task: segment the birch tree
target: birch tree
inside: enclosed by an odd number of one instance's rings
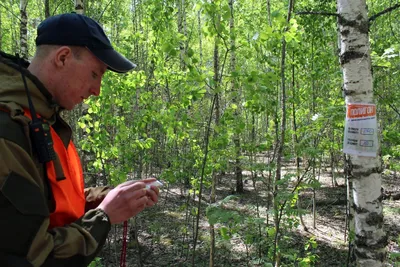
[[[84,5],[82,0],[75,0],[75,10],[77,14],[81,14],[82,16],[84,13]]]
[[[50,5],[49,0],[45,0],[44,3],[44,10],[45,18],[51,17],[50,16]]]
[[[177,4],[178,8],[178,16],[177,21],[178,27],[178,31],[181,35],[186,37],[187,36],[186,17],[186,13],[185,4],[186,6],[185,0],[179,0]],[[185,68],[185,63],[184,59],[186,51],[185,43],[182,39],[179,44],[180,54],[180,66],[182,70]]]
[[[21,57],[24,59],[28,59],[28,52],[27,33],[27,15],[26,11],[27,5],[27,0],[21,0],[20,3],[20,49]]]
[[[236,188],[236,193],[244,193],[243,181],[241,157],[241,147],[240,134],[238,130],[235,130],[233,137],[233,141],[235,149],[235,166]],[[229,3],[230,12],[231,16],[229,21],[230,35],[230,68],[231,72],[234,72],[236,68],[236,45],[234,35],[235,28],[234,5],[234,0],[229,0],[228,5]],[[240,94],[240,89],[235,80],[235,77],[231,81],[231,91],[233,96],[232,99],[232,103],[237,106],[234,112],[234,116],[240,123],[240,106],[239,102]]]
[[[2,22],[2,11],[0,8],[0,51],[2,48],[2,41],[3,37]]]
[[[351,155],[349,162],[349,177],[352,181],[353,188],[352,188],[355,230],[354,250],[358,266],[383,266],[383,262],[386,256],[386,251],[387,237],[383,229],[383,219],[381,195],[381,170],[380,157],[366,157]],[[337,4],[339,16],[340,46],[340,61],[343,72],[344,83],[343,87],[346,103],[373,103],[373,89],[369,38],[368,33],[369,27],[367,13],[366,0],[338,0]]]

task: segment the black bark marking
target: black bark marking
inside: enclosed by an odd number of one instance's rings
[[[345,83],[346,85],[349,84],[357,84],[361,81],[349,81]]]
[[[362,235],[356,235],[355,241],[354,241],[358,248],[371,249],[381,249],[386,247],[388,243],[388,234],[386,234],[379,239],[376,244],[367,244],[368,236],[370,236],[374,233],[372,232],[366,232],[365,235],[361,236]],[[378,252],[377,254],[382,254]]]
[[[343,90],[345,96],[354,96],[359,94],[359,92],[354,90]]]
[[[351,170],[351,174],[352,178],[361,178],[376,173],[380,174],[383,170],[382,166],[366,169],[367,170],[363,171],[361,170],[364,169],[364,166],[360,165],[353,165]],[[366,91],[363,92],[366,93]]]
[[[346,29],[344,30],[343,30],[340,32],[342,36],[347,37],[349,35],[350,31],[351,30]]]
[[[353,206],[354,211],[358,214],[368,213],[369,211],[367,209],[359,207],[355,204],[353,202],[352,208]]]
[[[367,34],[368,34],[369,30],[369,25],[368,21],[366,21],[362,22],[359,26],[359,29],[360,33]]]
[[[358,15],[356,19],[357,20],[348,20],[341,16],[338,17],[338,23],[343,27],[350,27],[354,28],[360,32],[360,33],[367,34],[369,30],[369,23],[367,19],[362,19],[364,18],[360,15]]]
[[[365,253],[361,251],[356,248],[355,249],[355,253],[357,257],[357,258],[362,259],[373,259],[378,260],[382,262],[384,261],[386,257],[386,253],[382,252],[376,253],[374,253],[371,251],[368,252],[372,253],[370,257]]]
[[[351,61],[352,60],[361,58],[366,54],[364,53],[352,51],[346,51],[340,55],[340,61],[341,65],[343,65]]]
[[[383,224],[383,214],[379,214],[375,212],[373,212],[369,214],[366,219],[366,223],[371,226],[377,226],[377,228],[382,228]]]

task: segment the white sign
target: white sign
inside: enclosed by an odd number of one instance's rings
[[[377,150],[378,146],[377,129],[376,110],[376,105],[372,104],[352,103],[347,103],[345,127],[343,151],[345,153],[354,155],[363,156],[376,157]]]

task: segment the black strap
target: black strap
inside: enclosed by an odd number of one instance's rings
[[[49,211],[50,213],[54,212],[55,206],[53,195],[53,193],[51,187],[50,181],[47,174],[47,170],[46,163],[44,163],[42,164],[43,168],[43,173],[44,181],[47,187],[47,199],[49,202],[53,202],[51,206],[49,206]]]

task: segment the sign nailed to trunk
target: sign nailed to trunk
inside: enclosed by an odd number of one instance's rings
[[[348,103],[347,106],[345,127],[343,151],[344,153],[361,156],[376,157],[377,150],[378,146],[377,129],[376,110],[376,105],[372,104],[352,103]]]

